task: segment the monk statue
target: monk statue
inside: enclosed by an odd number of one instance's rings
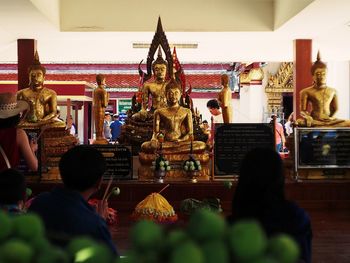
[[[168,64],[166,60],[163,59],[160,46],[158,50],[158,55],[157,59],[153,62],[152,67],[153,72],[154,80],[153,82],[147,82],[143,85],[142,90],[142,106],[140,112],[134,114],[132,117],[135,120],[139,120],[144,121],[157,109],[161,108],[166,107],[165,88],[167,82],[166,80],[167,68]],[[152,105],[150,111],[148,112],[149,101],[152,101]]]
[[[314,82],[312,86],[303,89],[300,94],[300,114],[304,119],[297,119],[297,125],[300,126],[314,127],[315,126],[325,126],[350,127],[350,120],[343,120],[335,118],[335,115],[338,110],[338,101],[337,97],[336,90],[327,86],[326,81],[327,65],[320,60],[320,54],[318,53],[317,57],[317,61],[312,65],[311,69],[311,73],[313,77]],[[311,105],[311,110],[308,109]]]
[[[43,126],[50,127],[66,127],[65,122],[64,122],[57,118],[57,96],[56,92],[48,88],[44,87],[44,82],[46,70],[40,63],[38,54],[36,51],[33,65],[29,67],[29,78],[30,80],[29,87],[21,90],[17,92],[17,99],[26,101],[30,106],[29,110],[19,125],[21,128],[28,129],[35,129],[39,128]]]
[[[96,81],[98,86],[93,92],[93,104],[94,118],[95,124],[96,140],[92,143],[95,144],[108,144],[108,142],[105,138],[103,134],[103,130],[105,114],[105,111],[108,104],[109,99],[109,95],[105,89],[105,76],[101,74],[97,74],[99,75],[96,75]]]
[[[224,74],[221,76],[221,80],[222,88],[219,94],[218,95],[218,101],[220,106],[222,110],[222,114],[224,123],[231,123],[232,121],[232,92],[228,85],[229,79],[228,80],[228,75]]]
[[[193,140],[193,123],[191,110],[179,105],[179,101],[182,93],[180,84],[173,80],[165,86],[165,92],[168,107],[157,109],[154,113],[153,135],[151,141],[146,142],[141,145],[142,152],[147,153],[154,153],[159,147],[159,143],[157,139],[158,134],[160,133],[164,134],[164,141],[162,144],[162,153],[167,154],[174,154],[189,153],[191,146],[191,140]],[[202,153],[206,148],[206,144],[201,141],[192,141],[193,153]]]

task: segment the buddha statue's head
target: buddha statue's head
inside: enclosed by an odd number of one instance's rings
[[[317,58],[317,59],[313,64],[311,68],[311,73],[313,77],[314,82],[316,85],[317,86],[321,86],[326,85],[326,78],[327,68],[326,64],[321,61],[320,57],[320,53],[318,51]]]
[[[105,75],[101,74],[97,74],[96,77],[96,82],[98,85],[99,86],[104,86],[105,84]]]
[[[35,88],[41,87],[43,85],[45,77],[46,71],[45,67],[42,66],[40,62],[38,52],[36,51],[35,53],[34,60],[33,64],[28,68],[29,78],[29,86]]]
[[[179,100],[182,94],[181,85],[180,83],[173,79],[166,85],[165,91],[166,93],[166,97],[168,105],[174,105],[179,102]]]
[[[162,54],[160,47],[159,47],[158,51],[158,55],[157,59],[153,62],[152,67],[153,73],[156,80],[165,80],[167,71],[167,67],[168,65],[167,61],[163,59]]]

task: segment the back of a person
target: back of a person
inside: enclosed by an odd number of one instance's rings
[[[285,198],[284,172],[283,161],[277,152],[271,148],[257,148],[250,151],[241,162],[238,183],[234,195],[232,203],[232,215],[230,219],[234,222],[241,219],[254,219],[259,221],[269,236],[279,233],[285,233],[293,237],[298,244],[301,250],[301,259],[307,263],[311,263],[311,242],[312,236],[310,219],[304,210]]]
[[[116,120],[112,122],[110,126],[111,130],[112,138],[112,140],[117,140],[119,136],[120,136],[122,123],[118,120]]]
[[[44,222],[50,239],[52,241],[58,245],[64,246],[73,236],[88,235],[94,238],[99,239],[107,233],[101,232],[100,224],[107,226],[104,220],[96,214],[93,208],[80,196],[78,192],[71,191],[63,188],[57,188],[49,193],[44,193],[36,197],[33,201],[29,209],[30,212],[34,212],[40,215]]]
[[[36,197],[29,208],[29,211],[37,213],[43,220],[48,231],[49,238],[58,245],[65,246],[72,237],[85,235],[105,243],[115,254],[119,254],[113,242],[105,220],[101,217],[106,216],[107,202],[103,201],[99,202],[96,210],[89,205],[87,201],[99,188],[102,181],[102,177],[106,169],[106,162],[102,154],[96,149],[92,147],[84,145],[80,145],[70,149],[62,155],[59,164],[60,173],[63,183],[63,187],[57,187],[49,193],[44,193]]]

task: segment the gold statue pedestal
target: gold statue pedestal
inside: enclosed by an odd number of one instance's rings
[[[96,145],[94,144],[98,145],[102,145],[100,144],[105,145],[109,143],[107,139],[103,138],[98,138],[94,140],[93,139],[92,144]]]
[[[202,169],[200,171],[196,171],[196,176],[195,178],[183,169],[183,164],[188,158],[188,154],[169,154],[163,153],[163,155],[169,162],[171,166],[171,170],[166,172],[166,174],[163,180],[164,182],[185,181],[189,182],[204,181],[208,181],[210,178],[210,167],[209,162],[210,160],[209,153],[192,154],[196,160],[200,161]],[[152,181],[155,179],[154,172],[156,172],[152,168],[152,163],[156,158],[156,154],[149,154],[141,152],[139,155],[140,166],[138,169],[138,180],[145,181]]]
[[[58,166],[61,156],[67,151],[78,143],[76,137],[70,134],[69,131],[62,127],[54,127],[50,128],[46,128],[43,132],[41,143],[41,170],[42,168],[41,180],[49,181],[54,180],[60,180],[61,178],[59,172]]]

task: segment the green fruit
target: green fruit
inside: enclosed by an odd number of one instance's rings
[[[224,234],[226,230],[226,223],[223,217],[216,213],[210,211],[206,209],[198,209],[191,217],[188,226],[189,234],[196,240],[200,242],[210,240],[215,240],[223,238]]]
[[[44,225],[41,219],[38,215],[27,213],[29,214],[25,214],[18,216],[14,217],[13,222],[13,230],[16,237],[29,241],[31,241],[39,237],[45,236],[44,235]]]
[[[296,242],[286,234],[280,234],[276,236],[271,238],[268,244],[268,251],[269,255],[275,259],[280,263],[292,263],[297,262],[298,259],[300,254],[299,248]]]
[[[262,256],[262,257],[255,259],[251,261],[248,262],[250,263],[280,263],[274,259],[267,256]]]
[[[112,261],[113,257],[111,252],[109,248],[106,246],[102,244],[97,244],[91,247],[87,247],[80,250],[75,254],[74,261],[76,263],[109,263]]]
[[[11,235],[13,228],[13,224],[11,220],[8,215],[1,211],[0,212],[0,243],[3,239],[4,240]]]
[[[69,254],[73,256],[79,251],[85,248],[88,248],[96,245],[97,243],[92,239],[88,237],[79,237],[70,241],[66,249]]]
[[[225,263],[230,262],[230,259],[228,247],[225,245],[223,241],[209,241],[201,246],[202,250],[205,260],[206,263]]]
[[[30,244],[34,251],[42,251],[47,250],[51,248],[51,244],[49,242],[46,238],[47,237],[39,236],[31,240]]]
[[[141,251],[145,251],[149,249],[156,249],[161,245],[163,237],[163,232],[161,228],[155,223],[151,221],[140,221],[132,228],[130,233],[133,246],[138,250]]]
[[[204,257],[201,250],[200,249],[195,243],[189,241],[184,243],[183,243],[173,250],[170,256],[170,263],[201,263],[205,262]]]
[[[15,263],[27,263],[31,262],[34,253],[30,246],[22,241],[17,239],[12,239],[2,245],[0,249],[0,262]]]
[[[172,230],[168,235],[165,242],[165,247],[166,245],[167,250],[172,250],[182,243],[189,240],[189,238],[187,234],[184,231],[180,230]]]
[[[258,222],[252,221],[247,220],[238,222],[231,227],[228,232],[229,236],[229,244],[230,248],[234,255],[238,260],[245,261],[251,260],[260,257],[264,252],[266,248],[267,244],[266,235]]]
[[[36,263],[69,263],[69,256],[62,250],[58,248],[50,248],[48,249],[42,250],[40,254],[37,256]]]

